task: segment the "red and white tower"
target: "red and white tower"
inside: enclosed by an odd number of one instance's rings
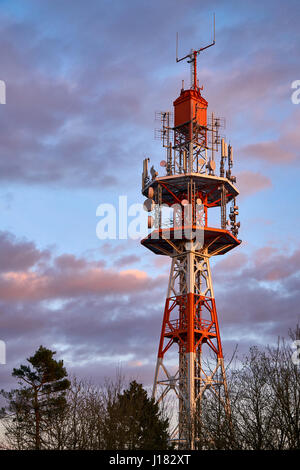
[[[214,40],[210,45],[192,52],[178,61],[188,59],[192,69],[192,82],[189,90],[182,87],[180,95],[174,102],[174,123],[170,112],[159,112],[162,123],[160,134],[168,156],[161,164],[166,174],[160,177],[153,167],[148,171],[149,159],[145,159],[142,180],[142,194],[147,197],[144,206],[149,212],[148,227],[154,230],[140,243],[156,254],[171,257],[171,268],[160,337],[153,389],[153,395],[159,402],[171,391],[178,402],[178,421],[173,434],[179,448],[197,449],[198,431],[201,422],[206,393],[215,393],[229,416],[230,410],[221,341],[210,267],[210,257],[224,254],[242,243],[237,237],[240,224],[235,221],[239,211],[235,201],[239,193],[234,184],[236,180],[231,173],[233,162],[233,149],[220,137],[219,130],[224,124],[224,120],[213,115],[207,116],[207,102],[201,94],[197,78],[197,54],[213,45]],[[220,207],[221,219],[219,227],[210,226],[208,214],[209,209]],[[178,351],[178,366],[175,372],[168,363]],[[167,224],[163,220],[163,213],[166,209],[171,215]],[[216,174],[216,160],[220,149],[219,175]],[[227,220],[228,204],[230,208]]]

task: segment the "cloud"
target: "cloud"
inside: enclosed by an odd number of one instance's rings
[[[290,251],[284,250],[275,245],[270,244],[256,249],[253,252],[246,254],[243,250],[242,246],[238,248],[238,251],[217,262],[215,266],[215,271],[218,279],[222,280],[222,284],[226,285],[233,282],[247,280],[250,286],[253,282],[258,283],[263,282],[270,283],[271,288],[273,281],[288,282],[292,279],[288,278],[297,276],[300,270],[300,248],[299,246]],[[230,277],[225,273],[230,269]]]
[[[131,370],[136,361],[142,361],[147,365],[150,356],[155,357],[156,348],[149,339],[158,337],[162,308],[159,304],[159,300],[164,301],[163,281],[168,282],[164,276],[152,277],[140,269],[124,269],[106,268],[104,260],[92,261],[66,253],[56,257],[52,251],[39,251],[33,242],[20,240],[8,233],[3,233],[0,239],[0,254],[4,247],[9,247],[11,262],[6,264],[7,270],[2,271],[0,278],[0,312],[1,338],[7,343],[7,356],[8,364],[0,370],[4,382],[11,383],[8,376],[16,362],[24,361],[41,343],[64,354],[70,371],[74,367],[82,371],[80,364],[88,363],[93,371],[93,362],[104,363],[102,372],[112,370],[104,364],[117,364],[125,361],[125,366]],[[24,260],[19,260],[17,255],[24,249]],[[155,306],[153,302],[154,294],[156,298]]]
[[[36,272],[11,272],[3,273],[0,279],[0,298],[13,301],[20,300],[37,300],[73,298],[89,295],[97,295],[108,296],[120,294],[121,295],[156,288],[159,284],[159,280],[151,279],[145,272],[138,269],[118,271],[97,266],[97,263],[89,262],[89,263],[79,260],[74,264],[78,267],[70,269],[68,261],[65,267],[60,261],[59,269],[55,269],[55,259],[54,266],[50,266],[45,270],[41,269]]]
[[[296,161],[300,162],[300,154],[299,150],[300,142],[300,138],[296,122],[299,122],[300,112],[296,107],[295,111],[284,122],[280,127],[277,138],[257,142],[249,144],[240,148],[239,153],[245,158],[257,159],[278,165],[288,165]]]
[[[258,172],[244,171],[237,174],[237,181],[240,193],[240,197],[243,198],[253,194],[264,189],[271,188],[272,186],[272,182],[270,178]]]
[[[11,233],[2,231],[0,234],[0,260],[1,258],[0,268],[1,272],[10,271],[18,272],[31,267],[42,261],[46,261],[50,256],[50,252],[47,250],[41,251],[37,249],[34,243],[24,240],[23,241],[17,240],[15,236]]]
[[[121,178],[116,169],[130,175],[128,163],[137,164],[141,152],[148,152],[153,133],[153,116],[155,110],[170,106],[180,87],[181,80],[188,72],[187,68],[178,68],[174,62],[174,48],[170,38],[175,37],[174,25],[180,16],[180,28],[183,40],[182,49],[187,51],[199,38],[198,19],[209,16],[206,6],[199,6],[199,2],[190,1],[188,5],[167,1],[163,4],[134,1],[127,8],[118,0],[112,10],[100,2],[90,0],[88,9],[76,1],[72,4],[73,20],[69,22],[69,8],[66,4],[30,1],[22,12],[22,20],[15,18],[12,10],[9,15],[2,14],[1,34],[2,40],[1,64],[8,91],[8,101],[1,119],[2,137],[0,143],[0,177],[2,181],[32,184],[113,188],[120,184],[129,187],[131,179]],[[200,80],[205,83],[210,106],[236,124],[257,131],[266,120],[276,126],[282,120],[278,114],[275,119],[269,116],[274,102],[279,106],[288,98],[290,80],[298,71],[297,54],[284,55],[282,51],[288,41],[282,31],[282,17],[289,20],[288,36],[297,31],[293,14],[282,10],[279,1],[272,5],[272,21],[265,23],[265,10],[238,7],[232,2],[226,2],[225,22],[219,22],[217,34],[223,39],[201,59]],[[283,158],[292,161],[298,141],[290,149],[286,144],[296,138],[296,120],[288,133],[277,143],[260,135],[258,143],[246,138],[250,144],[241,148],[244,156],[253,155],[274,162]],[[233,10],[238,21],[226,22]],[[209,19],[204,36],[211,32]],[[292,53],[296,46],[291,40],[289,46]],[[218,7],[223,14],[222,1]],[[139,18],[138,25],[134,19],[137,14]]]
[[[123,276],[128,277],[126,276],[131,276],[137,280],[142,280],[147,279],[147,273],[138,269],[128,269],[130,270],[126,270],[120,271],[120,275]]]
[[[274,345],[278,337],[287,337],[290,329],[295,329],[296,325],[300,323],[300,318],[298,305],[300,301],[299,280],[300,269],[299,258],[299,248],[288,254],[276,248],[267,246],[258,249],[247,255],[241,251],[218,262],[212,270],[218,315],[220,324],[221,334],[227,357],[231,355],[234,345],[239,345],[239,350],[245,353],[251,345],[259,345],[263,347],[267,345]]]
[[[130,264],[138,263],[140,261],[140,257],[139,257],[136,255],[125,255],[115,260],[114,264],[116,267],[120,267],[127,266]]]
[[[81,374],[95,373],[96,363],[102,370],[96,373],[97,377],[115,368],[120,362],[130,374],[139,373],[142,378],[149,380],[155,363],[163,313],[167,275],[151,276],[139,269],[123,269],[107,268],[103,261],[92,261],[66,253],[56,257],[51,251],[40,264],[44,251],[38,251],[32,242],[17,239],[8,233],[0,238],[0,245],[12,241],[10,248],[13,260],[20,247],[27,247],[29,252],[36,253],[36,263],[27,262],[22,270],[12,270],[11,266],[0,275],[0,308],[1,338],[7,343],[8,365],[0,371],[3,381],[9,383],[8,374],[16,363],[22,361],[41,344],[54,349],[65,359],[70,372],[76,371]],[[226,352],[237,341],[243,350],[251,344],[273,342],[276,336],[295,326],[298,318],[300,247],[288,253],[270,245],[248,254],[241,249],[219,260],[212,269],[221,333]]]
[[[291,152],[286,151],[281,145],[278,141],[267,141],[259,143],[250,144],[240,149],[241,155],[244,155],[245,157],[259,159],[281,164],[285,161],[287,162],[295,159],[295,155]]]
[[[205,32],[203,18],[209,18],[208,6],[195,1],[175,2],[116,1],[108,8],[105,2],[90,0],[88,9],[83,2],[54,0],[49,2],[30,0],[18,15],[10,5],[10,14],[1,13],[0,35],[2,40],[1,75],[7,85],[7,104],[1,109],[0,176],[3,185],[8,183],[10,192],[39,184],[42,190],[55,186],[68,187],[75,193],[78,188],[95,189],[106,197],[110,188],[124,192],[135,187],[143,154],[157,154],[153,142],[153,111],[172,108],[172,101],[180,91],[181,79],[189,77],[189,67],[175,64],[173,39],[178,28],[183,52],[204,42],[210,30],[210,20]],[[125,253],[121,244],[106,243],[91,256],[96,261],[71,253],[61,245],[59,257],[51,249],[41,249],[32,241],[18,239],[9,232],[0,232],[0,312],[1,338],[7,342],[8,365],[0,368],[2,384],[9,384],[12,367],[30,355],[41,344],[57,350],[58,356],[66,360],[69,370],[96,378],[114,372],[119,361],[133,374],[139,373],[146,384],[152,382],[165,298],[169,259],[160,257],[139,258],[134,251]],[[217,3],[217,45],[199,58],[199,78],[210,108],[227,119],[227,131],[243,166],[238,176],[238,183],[243,197],[268,189],[274,191],[272,165],[288,165],[296,162],[299,155],[299,109],[290,102],[290,82],[298,78],[298,20],[299,2],[292,1],[290,8],[285,8],[282,2],[263,2],[253,8],[245,4],[228,1]],[[212,270],[223,345],[230,350],[234,342],[241,342],[245,348],[254,343],[272,342],[277,334],[283,334],[297,322],[299,299],[299,248],[285,252],[269,244],[249,253],[242,247],[218,261]],[[252,161],[268,164],[269,174],[252,171]],[[199,37],[199,20],[203,26]]]

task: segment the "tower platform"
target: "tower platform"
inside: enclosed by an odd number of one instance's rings
[[[204,232],[197,237],[202,242],[199,246],[199,251],[205,251],[209,256],[222,255],[228,252],[242,243],[230,231],[217,228],[212,228],[206,227],[201,229],[195,226],[189,226],[174,228],[161,228],[153,231],[145,238],[140,243],[157,255],[161,255],[172,256],[183,252],[185,243],[191,240],[183,234],[190,232],[195,233],[196,230]]]
[[[159,186],[161,187],[163,203],[169,204],[173,205],[176,201],[181,201],[187,191],[188,184],[193,180],[195,187],[195,191],[202,194],[205,198],[207,195],[207,204],[211,207],[217,207],[221,205],[221,188],[224,186],[227,196],[226,204],[239,195],[239,192],[232,182],[226,178],[214,175],[210,175],[191,172],[193,173],[175,174],[168,176],[162,176],[158,177],[146,184],[142,193],[146,198],[148,195],[148,191],[151,186],[155,191]]]

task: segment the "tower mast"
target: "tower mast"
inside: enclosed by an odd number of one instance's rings
[[[167,160],[160,163],[167,173],[161,177],[153,168],[149,177],[147,169],[148,161],[143,164],[142,192],[148,199],[146,206],[149,211],[149,228],[154,228],[141,243],[155,254],[171,257],[171,266],[154,378],[153,397],[159,402],[172,392],[178,404],[178,421],[173,432],[173,438],[179,449],[196,449],[201,447],[203,430],[207,431],[204,420],[205,403],[204,398],[209,393],[213,393],[224,410],[224,417],[230,420],[230,408],[220,333],[210,267],[210,257],[223,255],[241,243],[237,237],[240,224],[235,221],[239,211],[235,201],[239,193],[234,184],[236,180],[231,173],[233,151],[219,135],[219,130],[225,123],[213,114],[207,119],[207,102],[201,94],[197,81],[197,54],[215,44],[215,33],[212,43],[175,61],[189,60],[193,67],[193,80],[189,89],[182,88],[179,96],[174,102],[174,125],[170,124],[171,112],[161,112],[163,146],[167,148]],[[220,207],[220,227],[209,226],[208,213],[212,207]],[[162,206],[170,208],[172,216],[168,226],[162,224]],[[174,372],[168,364],[178,351],[178,363]],[[216,175],[216,155],[221,149],[220,164],[220,174]],[[229,169],[224,177],[224,164],[228,156]],[[228,221],[226,219],[226,206],[232,204]],[[167,139],[173,134],[173,143]]]

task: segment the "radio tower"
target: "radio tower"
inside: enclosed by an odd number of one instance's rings
[[[205,399],[208,393],[214,393],[225,414],[230,421],[230,409],[220,334],[209,261],[212,256],[223,255],[241,243],[237,237],[240,224],[235,221],[239,211],[235,201],[239,193],[234,184],[237,180],[231,173],[233,162],[233,150],[219,134],[219,129],[224,126],[224,120],[213,115],[207,117],[207,102],[201,94],[197,78],[197,57],[199,53],[215,44],[215,32],[213,42],[207,46],[191,52],[177,61],[186,60],[191,64],[191,85],[189,89],[182,87],[180,95],[174,102],[174,122],[172,126],[172,112],[155,113],[161,119],[162,127],[157,133],[167,151],[167,158],[160,163],[167,173],[160,177],[152,165],[148,174],[149,158],[144,160],[142,183],[142,194],[147,197],[143,207],[149,212],[148,225],[153,231],[140,243],[156,254],[168,256],[172,259],[158,351],[153,390],[153,396],[159,403],[170,392],[174,394],[178,403],[178,421],[171,436],[179,449],[199,449],[201,430],[205,429],[204,417]],[[220,227],[210,226],[208,209],[220,207]],[[178,366],[175,373],[171,365],[178,352]],[[163,219],[164,211],[169,211],[171,217],[166,224]],[[219,175],[216,174],[216,160],[220,149]],[[231,206],[227,221],[227,205]]]

